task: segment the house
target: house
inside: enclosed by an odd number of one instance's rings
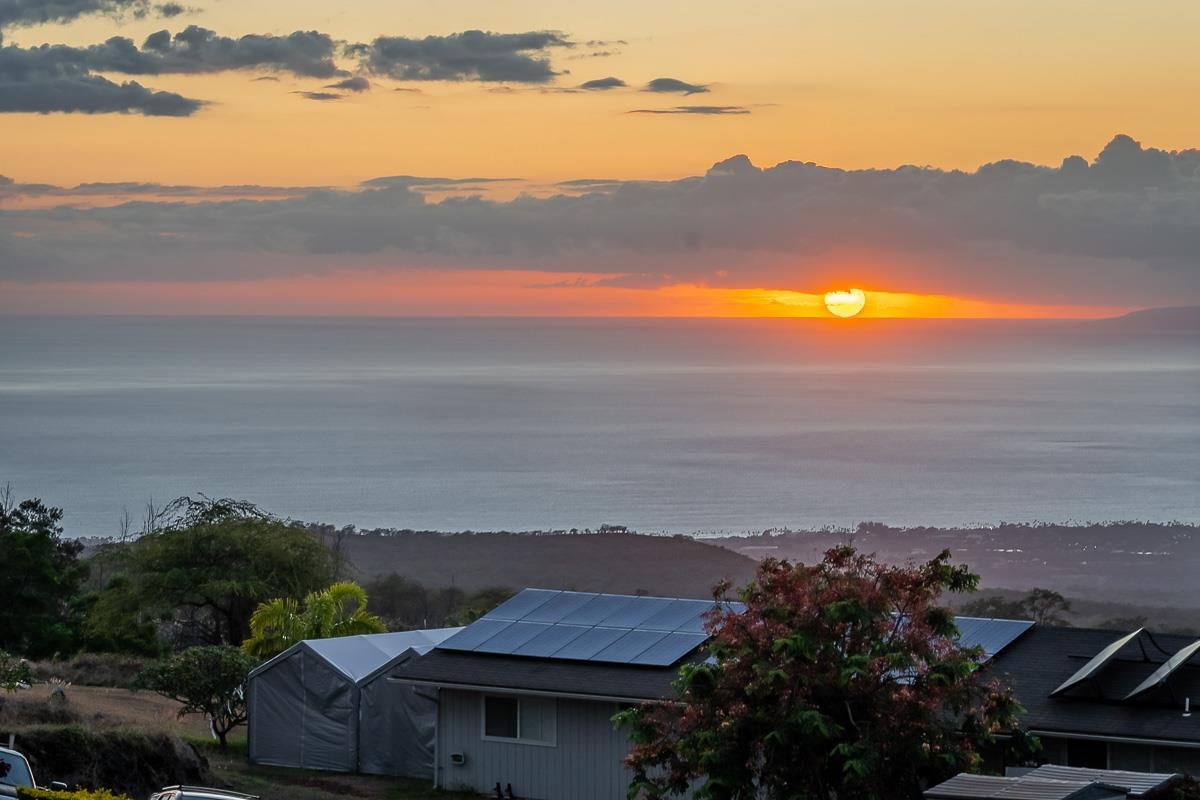
[[[498,786],[522,798],[606,800],[625,798],[632,774],[622,764],[630,748],[626,733],[613,725],[612,716],[627,705],[674,697],[673,683],[682,664],[704,657],[706,614],[714,608],[714,601],[526,589],[422,656],[389,671],[391,680],[438,691],[438,720],[434,780],[439,787],[491,793]],[[1000,651],[1032,626],[1027,622],[959,618],[964,644],[980,644],[988,656]]]
[[[1042,757],[1051,764],[1103,769],[1200,774],[1200,709],[1191,714],[1190,704],[1200,701],[1200,640],[1190,636],[1153,634],[1143,629],[1131,632],[1038,626],[1014,642],[987,667],[992,674],[1010,685],[1027,712],[1021,719],[1022,726],[1042,739]]]
[[[253,763],[323,770],[431,778],[437,710],[434,693],[385,680],[387,672],[462,630],[458,627],[301,641],[254,669],[247,679],[248,737],[249,758]]]
[[[924,796],[930,800],[999,800],[1003,798],[1024,798],[1028,800],[1126,800],[1130,798],[1167,798],[1180,776],[1176,774],[1160,774],[1047,765],[1021,774],[1002,777],[962,773],[924,792]]]

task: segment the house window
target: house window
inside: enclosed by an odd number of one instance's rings
[[[556,701],[552,698],[506,696],[500,695],[484,695],[483,700],[483,738],[490,740],[511,741],[548,746],[554,746],[556,738]]]

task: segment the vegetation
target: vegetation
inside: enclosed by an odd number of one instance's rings
[[[1007,599],[997,596],[982,598],[963,605],[959,610],[963,615],[970,616],[1015,619],[1029,619],[1041,624],[1066,626],[1070,624],[1065,615],[1071,612],[1071,602],[1055,591],[1041,588],[1034,588],[1023,597],[1016,599]]]
[[[511,589],[495,587],[482,589],[469,593],[455,587],[429,588],[418,582],[394,573],[366,584],[366,589],[372,599],[372,609],[382,617],[391,629],[398,630],[449,627],[468,624],[511,597],[514,593]]]
[[[32,669],[26,660],[12,655],[4,650],[0,650],[0,689],[11,692],[15,690],[21,683],[28,684],[33,680],[33,673]]]
[[[250,617],[258,604],[275,597],[300,597],[331,583],[335,564],[331,553],[300,525],[277,519],[242,501],[180,498],[154,517],[148,531],[127,546],[123,568],[97,598],[89,613],[88,630],[93,638],[114,637],[123,650],[139,651],[129,643],[142,642],[156,630],[175,648],[201,644],[238,645],[250,635]]]
[[[318,639],[387,632],[387,628],[381,619],[367,611],[368,596],[361,586],[350,582],[339,582],[323,590],[311,593],[300,603],[289,597],[279,598],[260,604],[250,619],[251,636],[242,643],[243,650],[250,655],[263,659],[270,658],[302,639]]]
[[[126,794],[117,794],[105,789],[93,790],[80,789],[67,791],[60,791],[41,789],[20,788],[16,790],[18,800],[133,800]]]
[[[0,491],[0,586],[4,587],[4,609],[0,616],[0,642],[28,657],[40,657],[73,650],[77,643],[77,611],[72,605],[87,569],[79,559],[82,547],[76,541],[62,538],[61,522],[63,515],[62,509],[46,506],[40,499],[27,499],[15,505],[8,487]]]
[[[756,579],[741,591],[745,614],[726,609],[709,620],[711,660],[684,666],[677,684],[682,703],[651,703],[620,713],[616,721],[629,725],[634,747],[627,761],[634,774],[630,797],[662,798],[698,783],[697,797],[725,800],[748,798],[919,798],[923,787],[980,764],[981,750],[1006,733],[1017,748],[1027,744],[1017,725],[1018,704],[1005,688],[980,682],[975,673],[980,652],[960,648],[954,641],[953,613],[936,604],[943,591],[973,591],[979,579],[963,567],[950,566],[948,550],[921,566],[892,567],[845,546],[829,550],[821,562],[810,567],[769,559],[761,563]]]
[[[179,717],[192,712],[202,714],[209,720],[212,732],[218,739],[222,748],[226,747],[228,732],[247,720],[247,710],[243,688],[249,672],[258,662],[237,648],[228,646],[198,646],[183,651],[145,669],[138,677],[136,687],[150,690],[181,703]]]

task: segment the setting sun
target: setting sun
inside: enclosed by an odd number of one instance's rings
[[[826,293],[824,297],[824,303],[829,312],[838,317],[847,318],[855,316],[862,311],[866,303],[866,294],[861,290],[852,288],[845,290],[837,290]]]

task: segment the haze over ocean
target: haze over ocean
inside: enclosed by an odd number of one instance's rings
[[[785,320],[202,318],[14,318],[0,319],[0,477],[19,498],[35,496],[65,508],[69,535],[114,535],[124,506],[138,519],[146,503],[194,493],[250,499],[273,513],[309,521],[440,530],[548,529],[623,524],[645,531],[684,533],[850,525],[862,520],[943,526],[1004,521],[1200,520],[1200,363],[1195,333],[1150,332],[1107,322]]]

